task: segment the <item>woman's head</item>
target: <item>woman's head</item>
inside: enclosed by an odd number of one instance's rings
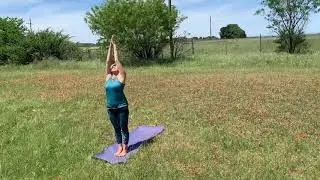
[[[118,67],[117,63],[115,63],[110,66],[111,71],[114,75],[118,75],[119,71],[119,67]]]

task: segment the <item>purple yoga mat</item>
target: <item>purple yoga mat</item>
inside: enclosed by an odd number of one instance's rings
[[[96,155],[94,157],[98,159],[104,160],[112,164],[122,163],[126,163],[130,157],[131,156],[137,153],[141,145],[144,142],[150,139],[151,139],[160,133],[164,130],[164,126],[147,126],[143,125],[138,127],[129,133],[129,136],[128,153],[126,156],[122,157],[118,157],[114,156],[114,152],[115,153],[117,149],[117,145],[116,143],[110,146],[105,147],[103,151]]]

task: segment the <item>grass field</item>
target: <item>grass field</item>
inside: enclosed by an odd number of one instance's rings
[[[316,179],[320,177],[320,55],[319,51],[305,55],[276,54],[271,52],[259,53],[250,51],[254,39],[240,40],[247,47],[248,51],[241,50],[226,54],[222,53],[213,53],[214,45],[206,42],[199,44],[195,57],[178,61],[165,65],[153,65],[142,67],[128,67],[126,92],[130,105],[130,130],[140,125],[165,125],[165,131],[151,142],[147,144],[125,165],[111,165],[104,162],[92,159],[93,154],[100,152],[106,145],[113,143],[113,129],[107,118],[104,106],[104,89],[103,64],[95,61],[54,63],[44,62],[37,65],[0,67],[0,147],[2,152],[0,156],[0,179],[156,179]],[[316,45],[320,39],[314,41]]]
[[[201,41],[195,42],[195,48],[197,53],[202,54],[210,54],[208,55],[217,54],[233,54],[254,53],[258,53],[260,50],[260,39],[258,38],[248,38],[246,39],[223,40],[203,41]],[[261,41],[261,51],[264,52],[274,52],[277,46],[274,42],[275,38],[269,37],[263,37]],[[313,52],[319,52],[320,50],[320,36],[318,35],[319,36],[313,35],[315,36],[307,36],[307,41],[309,42],[310,46],[310,51]]]

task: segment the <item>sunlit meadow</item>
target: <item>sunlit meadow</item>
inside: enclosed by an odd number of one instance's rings
[[[55,62],[45,61],[37,65],[0,67],[0,146],[1,150],[0,161],[0,179],[217,179],[315,179],[320,177],[320,52],[319,37],[313,37],[312,54],[298,55],[276,54],[271,40],[264,41],[263,52],[259,52],[259,39],[238,40],[226,46],[214,41],[195,41],[195,55],[190,58],[185,58],[166,65],[153,64],[141,67],[127,67],[128,80],[125,90],[130,105],[129,130],[133,129],[140,125],[165,125],[165,131],[143,147],[127,164],[113,165],[92,158],[93,155],[114,142],[113,131],[104,107],[104,87],[103,63],[94,60],[81,62]]]

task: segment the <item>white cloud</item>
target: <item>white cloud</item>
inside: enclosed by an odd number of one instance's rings
[[[0,3],[0,7],[18,6],[23,6],[32,4],[41,2],[43,0],[1,0]]]
[[[75,42],[79,41],[80,42],[96,42],[97,37],[92,34],[88,26],[85,22],[84,19],[86,11],[84,10],[62,11],[62,7],[57,4],[52,4],[48,5],[44,3],[43,5],[39,5],[29,9],[26,13],[21,13],[17,14],[17,13],[6,14],[0,13],[0,16],[12,16],[16,17],[23,18],[28,28],[29,26],[29,17],[32,21],[32,29],[36,31],[45,29],[50,28],[56,31],[62,31],[67,34],[68,34],[72,37],[71,40]]]
[[[37,17],[33,19],[33,24],[34,24],[33,28],[38,29],[44,29],[48,27],[50,27],[54,30],[58,31],[63,30],[63,32],[71,35],[73,41],[86,42],[94,42],[98,39],[91,32],[91,31],[88,26],[84,21],[85,11],[73,11],[75,12],[71,12],[59,14],[52,14],[48,16],[42,17]]]

